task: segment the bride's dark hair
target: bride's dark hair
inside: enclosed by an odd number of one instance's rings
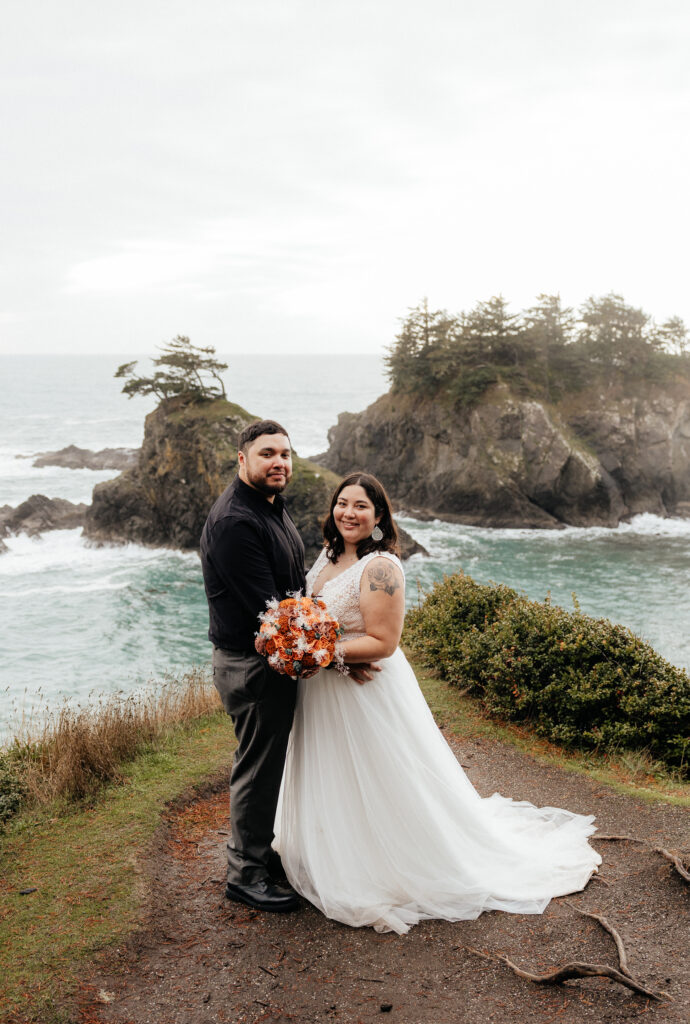
[[[358,485],[362,487],[375,507],[375,515],[381,517],[378,524],[383,536],[377,542],[370,536],[363,539],[357,547],[357,557],[361,558],[370,553],[377,551],[385,551],[399,555],[397,527],[394,522],[389,498],[383,486],[377,478],[370,474],[356,471],[343,479],[336,489],[332,497],[329,513],[323,525],[323,532],[327,548],[327,557],[335,563],[344,550],[344,541],[336,526],[333,512],[339,496],[344,489],[349,486]]]

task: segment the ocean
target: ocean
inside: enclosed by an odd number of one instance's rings
[[[179,674],[209,660],[206,607],[198,555],[132,545],[94,548],[83,541],[80,530],[54,531],[33,540],[22,534],[5,540],[10,551],[0,555],[0,729],[5,735],[20,716],[51,707],[65,698],[83,702]],[[403,526],[428,549],[430,557],[415,556],[406,563],[409,604],[442,575],[463,569],[479,581],[502,581],[536,599],[550,598],[569,609],[575,593],[582,611],[628,625],[676,665],[690,669],[690,521],[642,515],[614,530],[569,528],[559,531],[488,529],[402,519]],[[127,399],[113,375],[124,356],[0,356],[0,505],[16,505],[34,493],[88,503],[94,484],[118,474],[114,472],[32,467],[32,456],[74,444],[82,448],[137,447],[142,441],[144,415],[154,407],[153,399]],[[379,356],[225,356],[230,366],[225,378],[229,398],[256,414],[283,421],[299,454],[307,457],[327,449],[327,432],[341,411],[360,411],[386,390],[384,369]]]

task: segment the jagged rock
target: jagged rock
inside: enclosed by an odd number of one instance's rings
[[[317,461],[341,475],[364,467],[382,479],[397,506],[422,517],[435,516],[474,525],[501,527],[542,527],[614,525],[640,511],[685,516],[690,503],[690,395],[686,386],[673,394],[654,392],[636,396],[582,392],[555,406],[514,396],[504,384],[493,388],[469,411],[418,396],[386,394],[360,414],[343,413],[329,432],[329,450]]]
[[[137,465],[113,480],[96,485],[85,521],[85,535],[95,543],[135,541],[139,543],[187,549],[197,548],[205,521],[212,504],[234,477],[237,470],[237,440],[243,427],[257,418],[240,407],[222,399],[200,404],[181,404],[176,398],[163,403],[146,417],[144,438]],[[293,478],[285,494],[290,512],[305,543],[308,564],[315,558],[322,545],[321,523],[328,509],[330,497],[339,479],[334,473],[305,459],[294,457]],[[405,550],[412,554],[415,542],[405,534]]]
[[[0,509],[0,537],[14,533],[25,532],[32,537],[46,531],[60,529],[72,529],[82,526],[87,507],[84,503],[76,504],[61,498],[49,498],[44,495],[38,494],[32,496],[15,508],[4,506]]]
[[[429,553],[422,544],[418,542],[397,523],[399,545],[401,558],[405,560],[415,554],[420,554],[428,557]]]
[[[58,451],[41,453],[33,462],[33,466],[38,468],[52,466],[73,469],[108,470],[112,469],[125,470],[133,467],[137,464],[138,456],[138,449],[126,448],[107,448],[96,452],[71,445]]]

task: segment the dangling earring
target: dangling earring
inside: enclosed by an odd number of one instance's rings
[[[381,541],[383,537],[383,533],[377,523],[373,530],[371,535],[371,539],[376,542]]]

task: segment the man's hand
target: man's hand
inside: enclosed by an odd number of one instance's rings
[[[380,664],[376,662],[370,663],[348,664],[350,678],[355,682],[362,685],[374,678],[375,673],[380,672],[381,668]]]
[[[320,666],[316,665],[301,672],[299,678],[307,680],[317,674],[320,670]]]

